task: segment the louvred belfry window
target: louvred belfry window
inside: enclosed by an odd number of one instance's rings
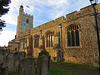
[[[26,23],[29,23],[29,19],[26,19]]]

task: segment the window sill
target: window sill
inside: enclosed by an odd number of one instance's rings
[[[38,49],[37,47],[36,49]]]
[[[46,47],[46,49],[53,49],[53,47]]]
[[[82,48],[82,46],[72,46],[70,47],[65,47],[68,48]]]

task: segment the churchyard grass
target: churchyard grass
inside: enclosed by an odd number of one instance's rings
[[[38,60],[38,58],[34,58],[34,60]]]
[[[50,68],[51,74],[52,75],[83,75],[78,73],[65,70],[58,68],[52,67]],[[37,66],[35,66],[35,75],[37,75]]]
[[[59,68],[51,67],[50,71],[51,69],[51,75],[83,75],[75,72],[73,72],[64,70]],[[37,64],[35,67],[35,75],[37,75]],[[12,73],[8,74],[9,75],[17,75],[17,72]]]
[[[51,75],[84,75],[82,74],[81,74],[74,72],[66,70],[61,69],[59,68],[51,67]]]
[[[15,73],[10,73],[7,75],[17,75],[17,72],[13,72]]]
[[[37,65],[35,65],[35,75],[37,75]]]
[[[87,65],[79,64],[74,63],[62,62],[51,62],[54,63],[59,64],[72,66],[75,67],[87,69],[92,70],[100,70],[98,69],[100,68]]]
[[[17,71],[13,73],[9,73],[8,75],[17,75]],[[35,65],[35,75],[37,75],[37,65]]]

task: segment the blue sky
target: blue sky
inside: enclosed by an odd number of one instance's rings
[[[7,46],[9,41],[13,39],[14,39],[15,35],[16,35],[17,19],[19,8],[22,3],[24,7],[24,12],[30,14],[34,16],[33,21],[33,26],[34,28],[49,21],[54,20],[57,18],[61,17],[62,16],[66,16],[66,14],[70,13],[77,10],[78,11],[82,8],[86,7],[86,6],[90,5],[90,4],[89,0],[76,0],[78,1],[74,0],[11,0],[11,2],[9,6],[10,8],[9,12],[5,15],[4,15],[1,17],[0,18],[1,19],[6,21],[6,27],[4,27],[2,32],[0,32],[1,33],[0,36],[0,46],[6,45]],[[98,0],[98,3],[100,3],[100,0]],[[25,7],[28,6],[29,6],[29,8]]]

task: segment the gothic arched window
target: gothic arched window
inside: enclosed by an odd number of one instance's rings
[[[48,38],[48,34],[46,37],[46,47],[48,47],[48,43],[49,39]]]
[[[79,25],[72,25],[68,27],[67,28],[67,46],[80,46],[79,37]]]
[[[54,37],[53,32],[50,32],[46,34],[46,47],[53,47],[53,45]]]
[[[58,45],[60,49],[60,31],[58,34]]]
[[[71,42],[70,38],[71,40],[70,36],[70,32],[68,32],[67,35],[67,39],[68,41],[67,42],[68,46],[71,46]]]
[[[79,31],[77,30],[75,31],[76,37],[76,46],[77,46],[81,45],[79,43]]]
[[[72,46],[75,46],[75,40],[74,35],[74,31],[72,31],[71,34]]]
[[[34,48],[39,48],[39,36],[37,35],[38,36],[34,36]]]

